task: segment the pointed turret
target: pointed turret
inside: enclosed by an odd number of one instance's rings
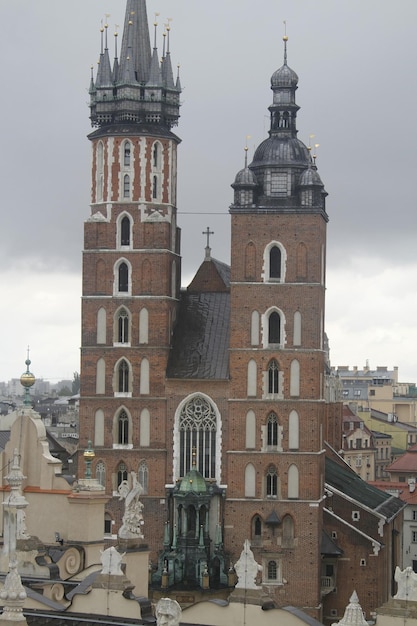
[[[152,55],[145,0],[127,0],[123,35],[119,59],[116,52],[112,71],[107,44],[107,24],[101,30],[101,48],[100,59],[95,84],[93,80],[90,86],[90,117],[93,126],[105,126],[118,123],[141,124],[157,124],[168,130],[178,124],[181,89],[179,82],[175,86],[171,65],[169,43],[163,59],[162,68],[159,64],[156,41]],[[103,35],[106,41],[103,46]]]

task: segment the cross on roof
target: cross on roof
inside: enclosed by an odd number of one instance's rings
[[[210,240],[210,235],[213,235],[214,233],[214,231],[210,231],[209,227],[208,226],[206,230],[202,232],[202,234],[207,236],[207,242],[206,247],[209,247],[209,242],[210,244],[209,238]]]

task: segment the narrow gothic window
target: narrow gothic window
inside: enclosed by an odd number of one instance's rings
[[[275,467],[271,465],[268,469],[266,477],[266,493],[267,497],[277,497],[278,493],[278,479]]]
[[[99,461],[96,465],[96,471],[95,473],[96,479],[99,483],[101,485],[105,488],[106,482],[106,469],[105,465],[103,461]]]
[[[156,168],[158,167],[159,155],[158,145],[156,142],[153,147],[153,167]]]
[[[205,478],[215,478],[216,462],[216,442],[217,420],[215,411],[212,405],[204,398],[200,396],[195,396],[186,403],[181,411],[179,422],[180,446],[180,476],[184,476],[192,467],[194,452],[197,469]]]
[[[261,518],[258,516],[256,516],[254,522],[254,535],[257,537],[261,536],[262,527]]]
[[[157,199],[158,183],[158,181],[157,176],[153,176],[152,195],[153,199]]]
[[[281,278],[281,251],[279,247],[273,246],[270,251],[270,278],[278,279]]]
[[[126,263],[122,262],[119,266],[118,271],[118,291],[121,292],[128,292],[128,278],[129,274],[128,267]]]
[[[126,309],[122,309],[119,313],[118,320],[118,340],[117,338],[118,343],[129,343],[129,316]]]
[[[121,221],[120,228],[120,244],[123,246],[129,246],[130,244],[130,219],[126,216],[125,215]]]
[[[130,142],[126,141],[124,145],[124,166],[126,167],[130,167],[131,163],[131,147]]]
[[[129,175],[126,174],[123,179],[123,197],[126,198],[130,198],[130,179]]]
[[[123,409],[119,414],[118,421],[118,444],[125,445],[129,444],[129,421],[126,413]]]
[[[127,362],[123,359],[120,363],[118,369],[118,392],[124,393],[129,391],[129,366]]]
[[[126,465],[123,463],[119,463],[117,470],[117,486],[118,488],[121,484],[121,483],[128,480],[128,475]]]
[[[279,313],[275,311],[270,314],[268,321],[268,344],[280,344],[280,330],[281,322]]]
[[[279,394],[279,373],[278,364],[276,360],[272,359],[268,366],[268,394]]]
[[[148,489],[148,467],[145,461],[141,461],[139,465],[138,474],[138,481],[141,485],[143,489],[143,493],[147,495]]]
[[[267,445],[270,446],[277,447],[278,443],[278,420],[276,414],[272,412],[269,415],[267,421]]]

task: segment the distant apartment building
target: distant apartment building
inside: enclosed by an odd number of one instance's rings
[[[402,422],[417,425],[417,388],[415,383],[405,383],[397,381],[399,373],[397,365],[390,370],[387,366],[379,366],[374,370],[367,365],[361,369],[356,366],[351,367],[342,365],[332,368],[333,373],[339,377],[342,385],[343,402],[350,405],[354,411],[364,411],[374,409],[395,417]]]
[[[342,451],[342,455],[347,463],[363,480],[368,481],[375,480],[375,467],[376,451],[371,430],[369,429],[361,418],[354,414],[348,406],[344,406],[343,411]]]

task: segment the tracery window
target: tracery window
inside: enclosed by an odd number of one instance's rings
[[[277,417],[275,413],[271,412],[268,416],[267,421],[267,445],[271,447],[277,447],[278,443],[278,421]]]
[[[179,422],[180,446],[180,476],[183,476],[191,469],[193,461],[193,451],[195,454],[195,460],[198,471],[206,478],[215,478],[216,454],[216,440],[217,420],[215,410],[208,400],[200,396],[196,396],[187,401],[181,411]]]
[[[123,359],[120,363],[118,369],[118,393],[124,393],[129,392],[129,366],[126,360]]]
[[[129,442],[129,420],[126,411],[122,410],[119,415],[118,420],[118,444],[123,445],[127,445]]]
[[[138,481],[141,485],[143,489],[143,493],[146,494],[148,493],[148,467],[145,461],[144,460],[140,462],[138,470]]]
[[[129,316],[127,310],[122,308],[119,313],[117,323],[117,343],[129,343]]]
[[[266,479],[266,497],[272,497],[276,498],[278,495],[278,478],[275,466],[271,465],[267,470]]]
[[[127,481],[128,479],[128,474],[126,466],[122,461],[118,466],[117,471],[117,487],[119,487],[123,481]]]
[[[97,461],[95,473],[96,479],[99,483],[101,485],[104,487],[106,486],[106,469],[105,465],[103,461]]]

